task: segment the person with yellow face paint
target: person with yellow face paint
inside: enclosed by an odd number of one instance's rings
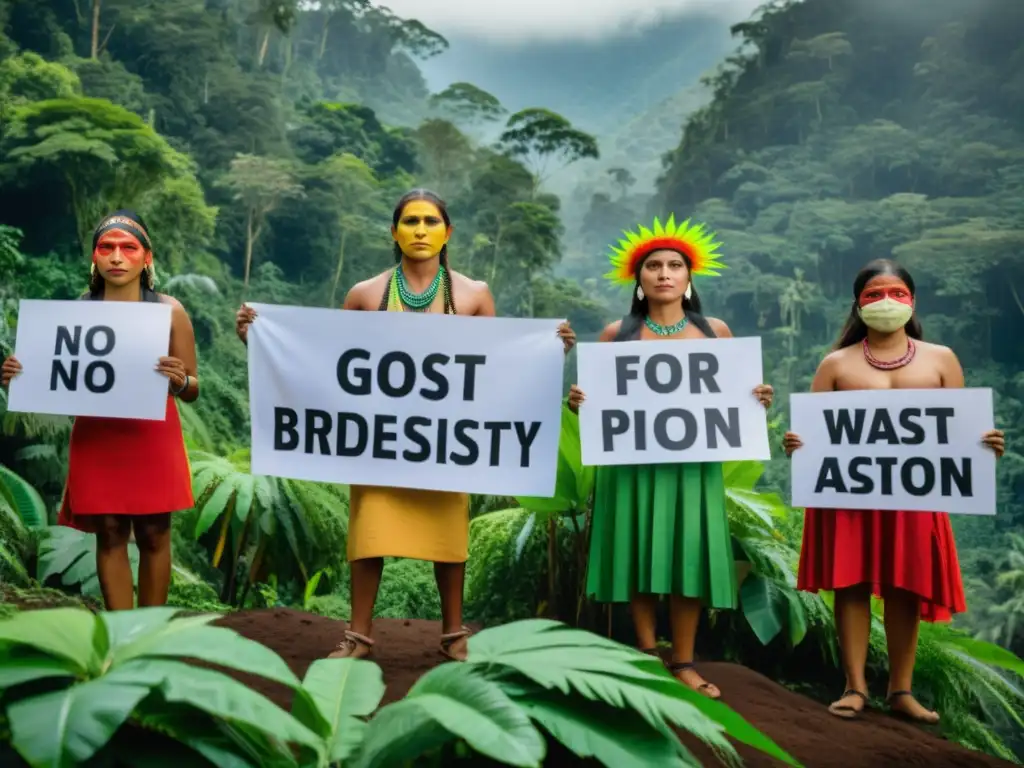
[[[465,660],[470,631],[462,623],[465,564],[468,558],[469,520],[469,494],[461,493],[351,485],[350,490],[350,514],[347,558],[350,565],[352,614],[348,630],[330,658],[363,658],[371,654],[375,641],[371,638],[372,616],[386,556],[433,561],[440,597],[442,617],[441,653],[453,661]],[[445,204],[435,193],[418,188],[403,196],[394,209],[391,229],[397,266],[351,287],[341,308],[362,311],[430,312],[485,317],[496,316],[495,300],[486,282],[473,280],[449,268],[447,246],[454,229]],[[244,342],[256,312],[243,304],[236,317],[236,332]],[[567,353],[575,344],[575,334],[565,322],[556,329]]]

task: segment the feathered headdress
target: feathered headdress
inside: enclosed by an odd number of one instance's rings
[[[721,244],[715,241],[715,234],[707,231],[702,223],[691,223],[689,219],[678,225],[672,214],[663,226],[658,218],[654,219],[652,230],[640,225],[639,232],[625,231],[617,247],[613,245],[610,259],[613,269],[604,276],[618,285],[633,285],[636,279],[636,270],[644,258],[654,251],[665,249],[673,250],[684,254],[689,262],[691,275],[720,275],[719,270],[726,267],[719,261],[717,250]]]

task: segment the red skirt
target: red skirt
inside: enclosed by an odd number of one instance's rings
[[[921,619],[929,622],[950,621],[953,614],[966,612],[966,603],[954,537],[948,513],[899,511],[806,509],[797,589],[811,592],[828,591],[869,583],[875,595],[882,597],[882,587],[894,587],[914,593],[921,598]]]
[[[107,514],[136,516],[187,510],[194,505],[190,467],[184,443],[179,415],[173,397],[168,396],[164,421],[86,417],[76,417],[72,430],[69,449],[69,468],[58,523],[85,531],[94,530],[88,517]]]

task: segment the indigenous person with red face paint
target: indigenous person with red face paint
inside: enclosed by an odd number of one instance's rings
[[[169,379],[165,418],[161,421],[88,417],[76,417],[70,438],[68,475],[58,523],[97,534],[96,566],[106,610],[126,610],[134,607],[133,580],[127,546],[133,532],[139,551],[138,606],[162,606],[166,601],[171,575],[170,513],[193,507],[191,474],[174,397],[192,403],[199,395],[194,331],[186,311],[175,298],[156,293],[151,239],[142,218],[131,210],[119,210],[104,218],[94,231],[92,262],[88,292],[80,298],[91,301],[156,302],[169,304],[172,309],[169,354],[153,362],[157,371]],[[5,387],[23,368],[13,355],[3,362],[1,382]]]
[[[873,593],[885,601],[884,619],[890,667],[887,703],[892,712],[918,722],[937,723],[940,715],[923,707],[912,695],[911,686],[920,621],[948,621],[966,608],[954,537],[948,514],[939,512],[873,510],[806,509],[797,587],[808,592],[834,591],[834,613],[846,682],[843,695],[828,708],[837,717],[856,718],[869,703],[865,671],[871,623],[870,599]],[[921,326],[915,314],[915,285],[908,271],[892,261],[882,258],[869,263],[855,276],[851,312],[834,350],[821,362],[812,381],[811,392],[889,389],[963,388],[964,375],[957,357],[949,348],[923,341]],[[1004,434],[994,429],[978,437],[1000,457],[1004,451]],[[789,431],[783,438],[787,456],[803,446],[799,436]]]
[[[373,612],[386,556],[433,561],[442,614],[441,654],[455,661],[466,660],[469,631],[462,623],[465,565],[468,558],[469,495],[464,493],[352,485],[350,491],[348,545],[351,585],[351,625],[330,658],[364,658],[372,652],[375,642],[371,635]],[[492,318],[496,313],[494,299],[487,285],[449,269],[448,244],[454,228],[444,202],[431,191],[416,189],[403,196],[394,209],[391,229],[396,267],[351,287],[341,308],[358,311],[425,312]],[[248,326],[256,316],[253,308],[243,305],[236,316],[238,336],[245,342]],[[568,352],[575,342],[575,335],[565,322],[556,331]]]
[[[656,608],[661,596],[669,597],[673,652],[669,670],[685,685],[711,698],[720,698],[719,688],[700,677],[694,666],[694,647],[702,604],[719,609],[736,608],[738,597],[736,566],[727,516],[722,464],[714,462],[701,463],[609,466],[597,467],[586,592],[602,602],[629,602],[640,650],[656,655]],[[730,338],[733,334],[723,321],[701,315],[701,302],[693,283],[694,275],[719,275],[718,244],[702,224],[676,223],[673,216],[664,226],[656,219],[652,230],[641,226],[639,233],[627,232],[611,256],[614,269],[605,276],[634,290],[630,314],[605,328],[599,339],[604,342]],[[773,388],[762,384],[751,393],[767,408],[772,402]],[[586,397],[576,384],[570,390],[568,406],[578,412]]]

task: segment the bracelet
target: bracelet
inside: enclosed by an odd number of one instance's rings
[[[188,374],[186,374],[183,384],[180,388],[171,390],[172,395],[178,396],[187,390],[190,382],[190,378]]]

